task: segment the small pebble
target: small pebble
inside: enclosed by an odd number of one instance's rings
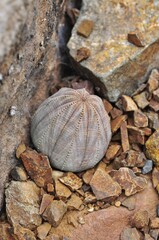
[[[11,106],[9,113],[9,114],[11,117],[15,115],[17,110],[17,107],[15,106]]]
[[[146,160],[145,164],[142,169],[142,174],[146,174],[152,171],[153,165],[153,161],[151,160]]]
[[[116,201],[114,205],[117,207],[120,207],[121,206],[121,202],[120,201]]]
[[[85,223],[85,221],[83,217],[81,216],[79,216],[77,220],[79,224],[80,223],[82,225],[86,224]]]

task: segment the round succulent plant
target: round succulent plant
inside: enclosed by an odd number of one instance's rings
[[[105,153],[111,138],[111,130],[109,117],[104,107],[102,100],[97,95],[91,95],[84,89],[75,90],[70,88],[62,88],[56,93],[44,101],[38,108],[33,117],[31,125],[31,134],[32,140],[37,150],[45,154],[49,157],[52,166],[60,170],[78,172],[91,168],[101,160]]]

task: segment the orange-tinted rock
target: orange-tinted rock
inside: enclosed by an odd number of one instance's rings
[[[39,213],[42,214],[49,205],[50,205],[54,198],[53,196],[48,194],[44,194],[42,200],[40,207],[40,209]]]
[[[131,32],[127,34],[129,35],[127,37],[129,42],[133,44],[138,47],[144,47],[144,44],[141,42],[144,41],[140,39],[143,37],[139,35],[142,35],[136,32]]]
[[[108,162],[114,159],[116,156],[121,147],[119,144],[115,143],[111,143],[111,145],[109,145],[108,149],[107,149],[105,157],[107,162]]]
[[[21,227],[23,226],[17,225],[15,226],[14,227],[14,233],[18,238],[18,240],[22,240],[25,239],[23,240],[27,239],[32,240],[36,240],[34,232],[33,232],[30,230],[26,228]]]
[[[58,202],[58,200],[54,200],[47,208],[44,213],[43,215],[44,219],[48,221],[53,227],[57,227],[60,223],[63,217],[67,210],[67,206],[66,205],[63,201],[59,200]]]
[[[88,170],[82,175],[82,177],[83,181],[87,184],[89,184],[92,178],[95,171],[95,169],[93,168]]]
[[[152,132],[151,128],[142,128],[142,131],[145,136],[149,136],[153,133]]]
[[[136,212],[131,219],[131,224],[134,228],[135,227],[139,229],[142,228],[146,226],[148,226],[149,222],[149,216],[147,211],[146,210],[142,211],[143,210]]]
[[[14,235],[10,233],[12,229],[12,227],[7,223],[0,223],[0,240],[17,240],[16,236],[12,236]]]
[[[154,132],[149,138],[146,142],[146,154],[149,159],[153,160],[156,165],[159,166],[159,146],[158,148],[159,144],[159,130],[158,130]]]
[[[159,128],[159,118],[158,113],[156,113],[152,111],[147,111],[149,112],[145,113],[147,116],[149,120],[149,127],[155,129],[155,130]]]
[[[77,194],[72,194],[70,198],[67,203],[67,205],[68,209],[75,210],[79,210],[79,209],[83,202],[82,202],[81,198],[76,195]]]
[[[145,178],[136,176],[132,170],[128,168],[124,167],[123,167],[118,170],[111,171],[109,174],[111,175],[114,180],[118,182],[118,183],[124,191],[125,189],[125,195],[128,196],[132,195],[145,189],[147,185],[147,182]]]
[[[154,240],[154,238],[152,238],[149,234],[145,234],[144,236],[144,240]]]
[[[28,178],[27,174],[23,167],[20,167],[16,166],[16,167],[12,169],[11,173],[10,173],[13,179],[17,181],[26,181]]]
[[[109,102],[105,99],[103,99],[103,103],[106,111],[108,112],[106,113],[110,113],[110,112],[113,108],[113,106],[109,103],[111,102]]]
[[[124,121],[128,118],[127,117],[126,115],[122,115],[120,116],[119,116],[113,120],[111,122],[111,128],[113,133],[117,131],[120,127],[123,121]]]
[[[78,189],[81,188],[82,184],[82,180],[78,177],[77,176],[77,175],[71,172],[66,173],[62,178],[61,176],[59,179],[60,181],[67,186],[73,191]]]
[[[126,121],[123,121],[120,127],[121,136],[121,140],[123,152],[124,152],[128,151],[130,146],[129,145],[128,133],[127,129],[127,125]]]
[[[94,194],[90,192],[85,192],[84,199],[84,201],[82,202],[87,203],[93,203],[97,201],[97,200]]]
[[[157,69],[154,69],[152,70],[147,83],[148,90],[150,93],[157,89],[159,85],[159,73]]]
[[[140,235],[136,228],[132,228],[128,227],[124,229],[121,234],[120,240],[141,240]]]
[[[152,174],[152,182],[155,189],[159,183],[159,170],[156,168],[154,168]]]
[[[55,183],[56,195],[57,195],[59,199],[66,199],[70,197],[72,193],[68,187],[67,187],[57,179],[56,181],[55,179]]]
[[[21,158],[26,170],[27,170],[28,174],[35,182],[39,187],[46,187],[48,183],[53,183],[52,174],[52,169],[51,169],[49,161],[47,157],[43,155],[36,152],[35,150],[27,149],[26,151],[21,154]]]
[[[87,38],[91,33],[93,29],[94,25],[93,21],[86,19],[84,20],[80,23],[80,24],[77,29],[77,34],[81,35],[82,36]]]
[[[149,107],[155,111],[155,112],[159,111],[159,102],[153,99],[151,99],[149,105]]]
[[[121,188],[117,182],[115,182],[105,170],[98,168],[94,174],[93,178],[91,180],[90,185],[92,189],[92,190],[95,195],[98,201],[99,200],[100,200],[111,197],[116,197],[120,195],[121,193]]]
[[[110,114],[113,120],[114,119],[117,117],[122,115],[123,113],[124,112],[119,109],[115,107],[110,111]]]
[[[48,183],[47,186],[47,192],[49,193],[53,193],[54,191],[54,185],[50,183]]]
[[[150,224],[150,228],[155,229],[159,229],[159,217],[155,217],[157,218],[151,219]]]
[[[132,196],[125,198],[126,199],[122,201],[122,205],[129,209],[131,211],[135,209],[135,204],[136,198],[133,196],[135,195]]]
[[[131,97],[124,95],[122,95],[122,98],[121,96],[124,111],[129,112],[130,111],[134,111],[138,109],[138,108],[136,104]]]
[[[45,239],[47,236],[51,228],[51,225],[48,223],[46,222],[44,223],[38,227],[37,228],[37,235],[40,240],[45,240]]]
[[[148,125],[148,119],[146,115],[141,111],[139,110],[135,111],[134,112],[134,125],[137,127],[147,127]]]
[[[140,143],[142,145],[146,144],[145,143],[145,137],[143,132],[139,128],[132,126],[128,125],[127,127],[129,132],[131,135],[129,137],[130,142],[133,143]]]
[[[134,96],[133,98],[134,100],[137,104],[139,108],[143,109],[147,106],[149,105],[149,101],[147,100],[148,96],[148,93],[145,91],[143,91],[143,92],[139,94]]]
[[[16,152],[16,156],[19,160],[21,153],[23,153],[26,149],[26,148],[25,144],[21,144],[17,147]]]
[[[153,96],[154,100],[158,101],[159,103],[159,88],[154,91],[153,92]]]
[[[88,58],[90,55],[91,54],[89,49],[85,47],[80,47],[82,48],[77,49],[77,53],[75,58],[77,62],[80,62]]]

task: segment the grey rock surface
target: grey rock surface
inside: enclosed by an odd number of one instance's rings
[[[158,66],[159,54],[158,44],[159,42],[159,6],[157,1],[129,1],[121,0],[123,1],[112,0],[108,1],[102,0],[95,0],[91,1],[87,0],[83,0],[83,6],[78,19],[74,27],[68,46],[70,50],[70,54],[74,57],[76,57],[76,53],[79,48],[84,47],[89,48],[91,52],[91,56],[87,59],[81,62],[80,66],[85,67],[95,75],[96,79],[104,83],[105,87],[105,95],[112,101],[116,101],[121,94],[125,94],[129,95],[132,94],[139,84],[145,81],[151,69]],[[77,32],[78,27],[84,19],[92,20],[94,23],[94,27],[92,32],[88,38],[78,35]],[[131,32],[136,32],[143,43],[144,47],[138,47],[127,41],[127,35]]]

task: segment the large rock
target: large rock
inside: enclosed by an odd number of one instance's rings
[[[148,158],[153,160],[156,165],[159,166],[159,150],[158,146],[159,142],[159,130],[156,130],[149,138],[146,143],[146,154]]]
[[[30,181],[24,182],[12,181],[8,188],[7,188],[5,192],[6,196],[6,211],[8,219],[14,226],[16,225],[20,225],[31,230],[34,229],[41,224],[42,220],[40,215],[39,214],[40,191],[40,189],[36,186],[34,182]]]
[[[129,95],[137,88],[138,84],[145,81],[150,70],[153,68],[158,66],[159,52],[158,47],[159,37],[158,39],[159,31],[158,25],[159,15],[159,5],[153,1],[147,3],[146,1],[115,1],[95,0],[91,1],[87,0],[83,0],[83,6],[79,17],[74,27],[71,38],[68,44],[72,57],[76,57],[76,51],[82,47],[90,48],[91,56],[80,63],[80,66],[88,69],[85,74],[85,78],[93,78],[92,73],[93,72],[97,81],[101,81],[105,85],[105,89],[102,89],[102,93],[108,96],[109,100],[114,101],[123,93]],[[89,31],[90,35],[88,37],[79,35],[79,27],[85,19],[93,21],[94,25],[93,30],[87,27],[85,30]],[[139,40],[144,40],[144,47],[138,47],[128,42],[127,37],[130,32],[133,32],[139,36]]]

